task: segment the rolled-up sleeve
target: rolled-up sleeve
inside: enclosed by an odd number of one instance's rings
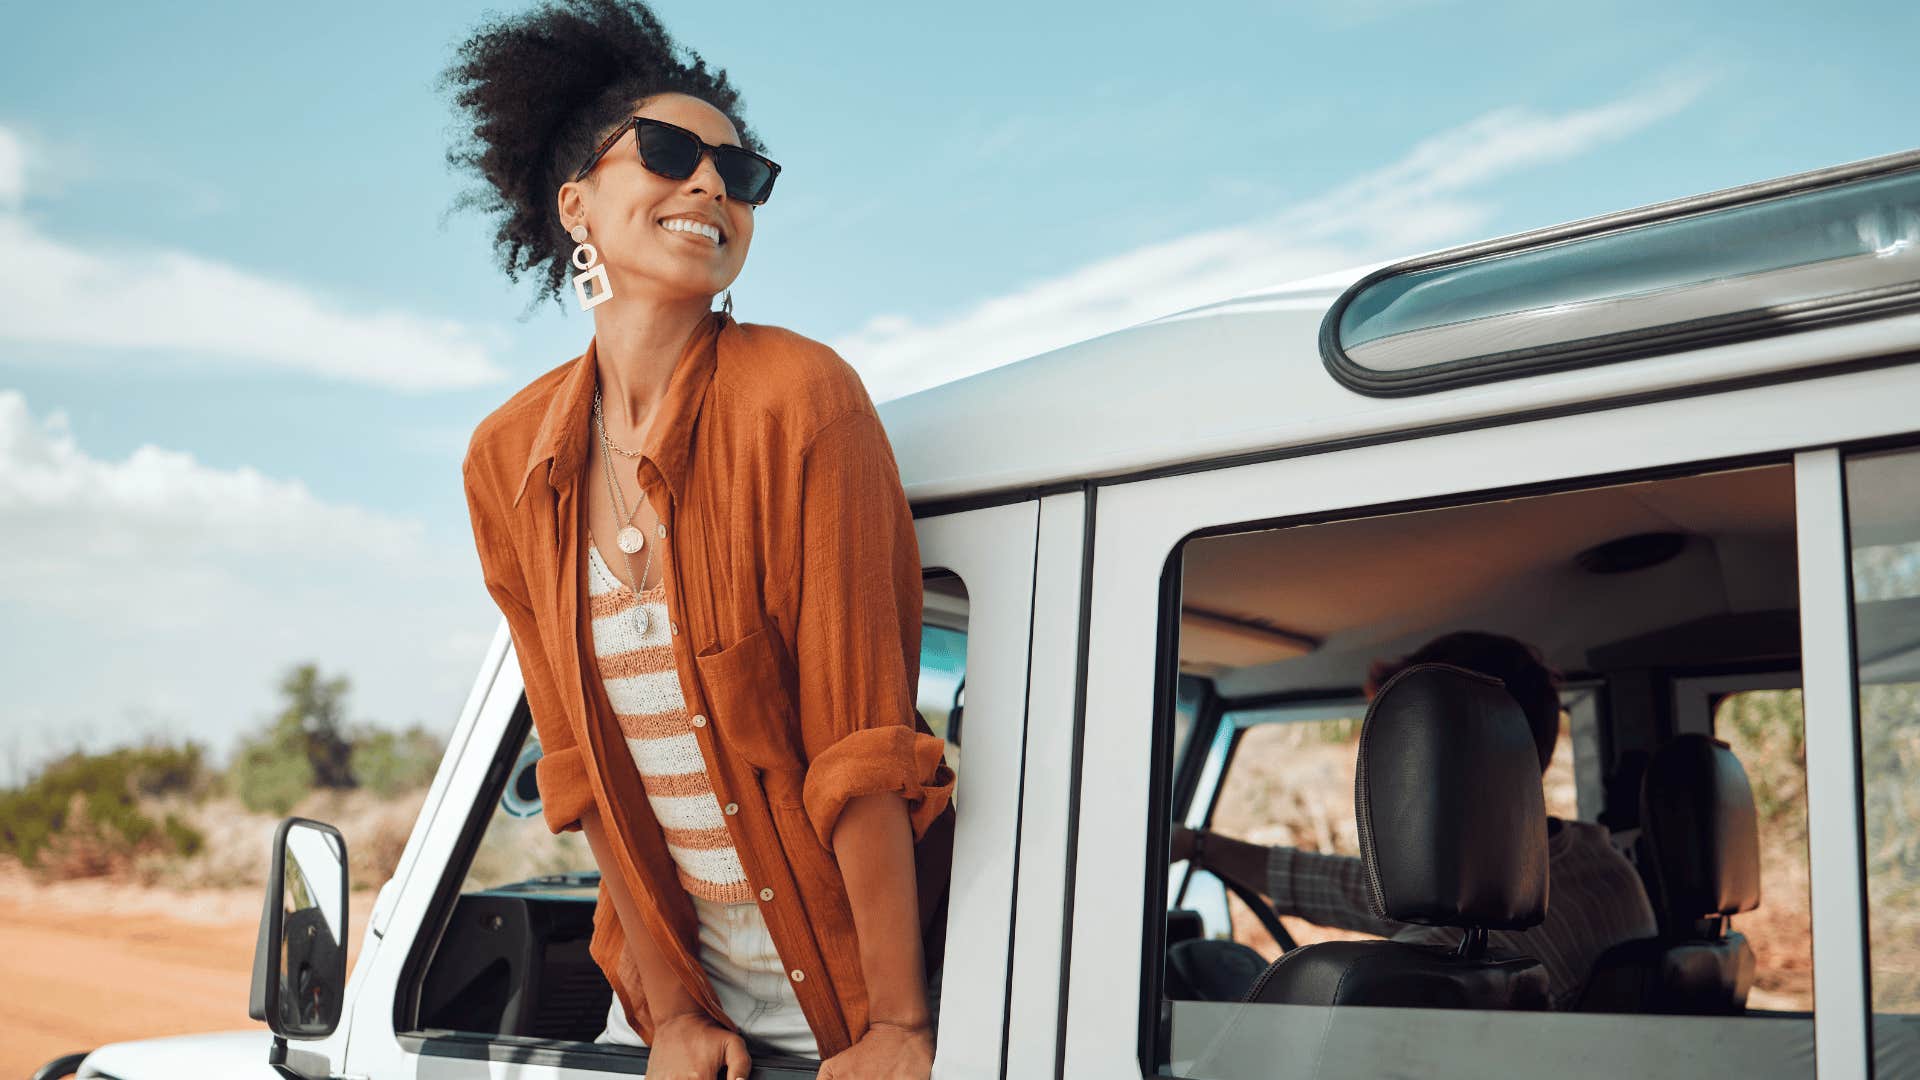
[[[502,504],[490,488],[482,491],[476,476],[471,447],[462,464],[463,480],[473,533],[486,587],[506,619],[543,755],[536,765],[536,782],[547,827],[555,833],[581,830],[581,817],[594,802],[583,755],[566,716],[526,592],[525,576],[494,514]]]
[[[800,566],[794,644],[800,729],[808,761],[803,790],[804,807],[822,845],[831,850],[835,827],[847,802],[862,795],[891,792],[905,799],[916,843],[951,800],[955,773],[943,760],[945,741],[927,730],[913,704],[918,680],[923,595],[917,540],[910,510],[885,431],[877,415],[862,411],[838,417],[815,434],[802,457]]]

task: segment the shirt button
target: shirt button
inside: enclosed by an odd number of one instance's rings
[[[738,803],[728,802],[724,808],[724,813],[731,816],[737,813],[738,807]]]
[[[774,893],[770,887],[765,887],[760,890],[760,898],[764,901],[768,901],[772,900]]]
[[[658,535],[663,538],[667,536],[667,528],[664,522],[660,522],[657,527]]]
[[[677,621],[670,621],[670,629],[671,633],[677,635],[678,631]]]
[[[799,969],[795,969],[790,972],[791,979],[795,982],[799,982],[804,980],[804,972]]]
[[[704,715],[696,714],[691,718],[691,722],[694,727],[702,727],[706,725],[707,721]]]

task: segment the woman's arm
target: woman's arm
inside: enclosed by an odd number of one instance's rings
[[[580,818],[581,831],[585,834],[624,933],[627,952],[639,972],[653,1030],[646,1075],[666,1080],[688,1077],[708,1080],[724,1062],[729,1077],[748,1077],[752,1063],[742,1036],[715,1023],[684,988],[642,921],[633,897],[620,874],[596,806],[588,808]]]
[[[462,463],[463,484],[484,584],[507,622],[532,719],[543,750],[536,767],[536,782],[547,827],[555,834],[580,830],[582,813],[594,802],[583,753],[571,729],[528,596],[521,561],[500,519],[502,502],[482,464],[485,455],[476,454],[479,436],[477,432]]]
[[[932,1021],[926,1000],[924,965],[911,829],[904,799],[890,792],[858,796],[847,803],[835,830],[833,846],[845,883],[858,938],[862,968],[868,987],[870,1024],[886,1024],[909,1029],[929,1028]]]
[[[833,830],[833,848],[847,888],[869,1000],[868,1030],[848,1049],[822,1063],[821,1080],[869,1080],[928,1077],[934,1053],[932,1021],[926,1000],[913,849],[913,831],[904,799],[896,793],[882,792],[855,796],[847,801]]]
[[[793,642],[799,727],[808,764],[801,794],[807,818],[841,870],[854,930],[858,952],[869,1005],[869,1025],[850,1047],[823,1063],[820,1080],[924,1080],[930,1072],[933,1042],[925,994],[915,844],[949,806],[955,777],[944,761],[945,740],[919,728],[916,707],[924,597],[915,525],[883,427],[874,412],[849,413],[816,432],[802,454],[799,568]]]
[[[704,1013],[676,976],[642,921],[632,894],[620,874],[596,805],[582,815],[581,824],[624,933],[627,951],[640,973],[648,1011],[655,1027],[673,1017],[689,1013]]]

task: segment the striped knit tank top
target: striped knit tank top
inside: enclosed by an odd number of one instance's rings
[[[683,884],[691,895],[724,903],[751,902],[755,898],[730,837],[699,749],[678,678],[671,642],[663,581],[636,594],[612,572],[594,544],[587,541],[592,629],[600,676]],[[633,608],[638,604],[648,611],[645,633],[635,628]]]

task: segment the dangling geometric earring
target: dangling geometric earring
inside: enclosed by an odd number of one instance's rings
[[[721,310],[728,315],[731,316],[733,310],[730,289],[723,291],[723,302]]]
[[[569,234],[577,243],[571,259],[573,265],[584,272],[572,278],[581,310],[587,310],[611,298],[612,294],[609,280],[604,263],[598,263],[597,249],[588,242],[588,233],[584,224],[575,224]],[[598,291],[589,293],[588,285],[592,282],[598,282]]]

